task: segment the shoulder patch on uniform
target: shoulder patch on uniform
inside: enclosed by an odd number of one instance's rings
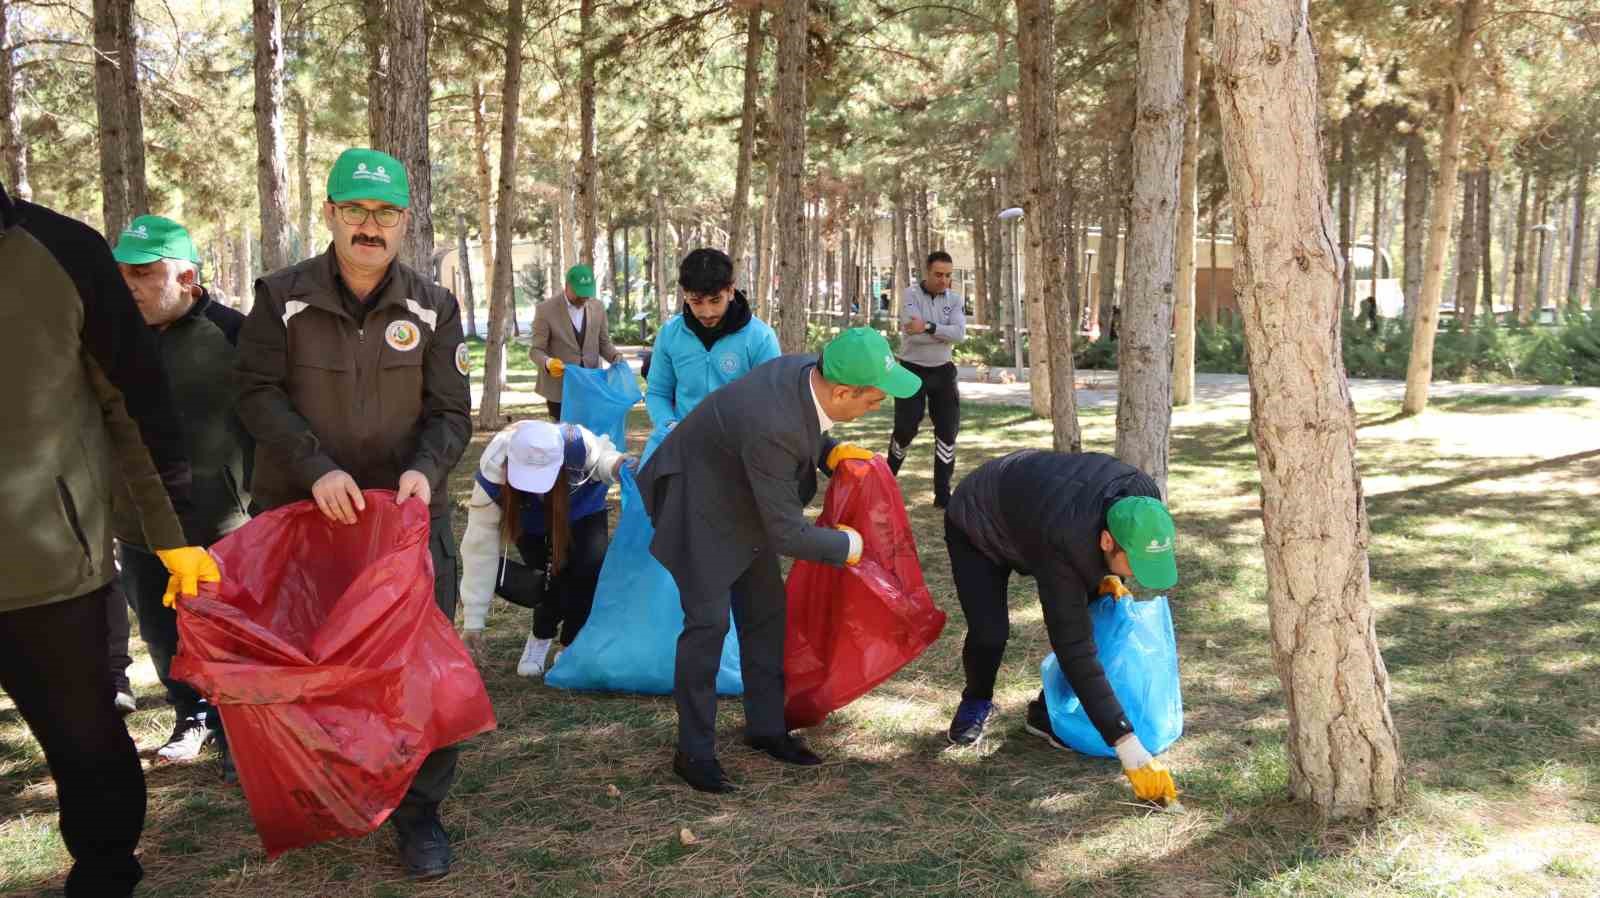
[[[389,347],[397,351],[404,352],[410,351],[416,348],[420,342],[421,335],[416,325],[409,321],[397,320],[389,324],[385,331],[385,340]]]
[[[285,310],[282,319],[286,327],[291,319],[296,315],[309,307],[309,304],[303,301],[295,300],[290,300],[285,303]]]
[[[405,303],[408,310],[431,329],[437,329],[437,312],[425,308],[415,300],[411,298],[406,298]]]
[[[467,344],[464,342],[459,344],[455,353],[455,366],[459,373],[464,376],[468,376],[470,367],[470,352]]]

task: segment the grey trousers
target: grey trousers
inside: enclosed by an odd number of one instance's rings
[[[679,590],[686,623],[677,643],[674,690],[679,719],[678,749],[693,760],[715,757],[716,679],[729,623],[730,606],[738,631],[744,692],[743,699],[747,733],[755,738],[785,735],[783,662],[786,625],[786,592],[777,555],[763,549],[728,590],[706,595]]]

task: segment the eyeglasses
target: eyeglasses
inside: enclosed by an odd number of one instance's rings
[[[362,226],[370,217],[381,227],[388,228],[395,227],[400,221],[403,210],[390,206],[386,206],[375,209],[370,209],[357,205],[338,205],[340,217],[345,224],[354,227]]]

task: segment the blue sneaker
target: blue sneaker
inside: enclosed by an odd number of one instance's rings
[[[963,746],[976,745],[982,737],[986,723],[994,708],[994,704],[991,700],[973,699],[962,699],[948,730],[948,737],[951,743]]]

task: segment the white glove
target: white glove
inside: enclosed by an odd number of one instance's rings
[[[1139,769],[1148,765],[1153,761],[1153,757],[1144,746],[1136,735],[1131,735],[1115,744],[1114,749],[1125,771],[1130,771]]]

